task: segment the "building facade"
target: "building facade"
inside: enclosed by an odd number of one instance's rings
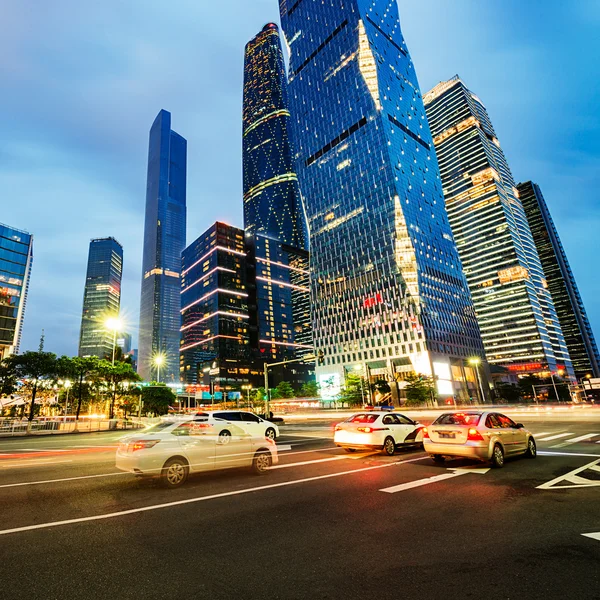
[[[488,361],[521,373],[543,373],[564,371],[572,377],[573,371],[564,339],[524,210],[509,167],[486,109],[480,99],[467,88],[460,78],[456,77],[438,85],[424,96],[424,100],[441,171],[442,183],[450,222],[473,299]]]
[[[290,129],[290,115],[284,62],[277,25],[270,23],[246,45],[244,69],[243,118],[243,167],[244,227],[247,234],[263,234],[296,248],[305,249],[307,245],[306,228],[297,176],[294,166]]]
[[[571,268],[553,220],[540,188],[536,183],[530,182],[520,183],[517,187],[541,262],[550,295],[551,294],[576,377],[580,379],[589,375],[595,378],[600,377],[600,356],[593,332]]]
[[[33,257],[33,236],[28,233],[0,223],[0,360],[12,354],[17,354],[19,350]]]
[[[202,384],[205,380],[205,371],[220,390],[252,380],[260,386],[260,368],[253,374],[249,336],[249,319],[244,231],[223,223],[217,222],[183,251],[182,265],[181,312],[182,316],[180,358],[181,381],[188,384]]]
[[[153,124],[150,132],[145,221],[140,313],[138,373],[146,380],[156,379],[157,371],[155,360],[159,355],[163,361],[160,367],[161,382],[171,383],[179,381],[179,347],[181,320],[180,308],[181,274],[181,254],[185,247],[186,231],[186,185],[187,141],[171,129],[171,114],[162,109]]]
[[[108,319],[118,318],[120,311],[121,286],[123,263],[123,249],[120,243],[114,237],[94,239],[90,241],[84,294],[78,356],[96,356],[100,358],[110,357],[112,353],[114,332],[106,327],[106,323]]]
[[[325,354],[325,363],[316,370],[324,394],[336,395],[347,371],[366,373],[370,379],[401,380],[408,372],[436,376],[439,394],[466,399],[475,394],[475,373],[468,363],[469,357],[485,357],[478,326],[446,213],[437,162],[414,67],[401,31],[396,0],[279,0],[282,27],[290,53],[289,92],[294,135],[296,167],[307,213],[311,255],[311,288],[315,349]]]

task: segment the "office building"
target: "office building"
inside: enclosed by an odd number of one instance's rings
[[[576,377],[580,379],[589,375],[595,378],[600,377],[600,357],[592,329],[580,294],[563,246],[546,202],[538,185],[530,181],[518,185],[517,187],[541,262],[550,295],[551,294]]]
[[[132,337],[129,333],[123,332],[118,332],[116,339],[116,344],[121,350],[124,356],[130,354],[131,350]]]
[[[256,385],[260,385],[260,369],[252,370],[249,338],[249,320],[245,247],[243,230],[223,223],[217,222],[183,251],[182,266],[181,311],[182,316],[180,358],[181,381],[188,384],[201,384],[205,382],[205,372],[221,392],[227,387],[238,386],[252,380]]]
[[[474,311],[446,214],[436,158],[414,67],[401,31],[396,0],[280,0],[281,23],[290,56],[288,86],[297,171],[310,231],[311,287],[315,349],[325,354],[325,364],[316,368],[323,395],[336,395],[347,372],[362,373],[372,380],[399,381],[411,372],[436,376],[439,395],[467,399],[476,395],[476,373],[467,360],[484,355]]]
[[[444,194],[450,222],[472,295],[488,361],[520,373],[536,373],[563,372],[569,376],[573,375],[570,359],[526,216],[509,167],[483,102],[457,77],[438,85],[425,95],[424,100],[440,167]]]
[[[108,358],[112,357],[114,332],[107,327],[107,320],[118,318],[120,310],[122,271],[123,267],[123,249],[120,243],[112,237],[95,239],[90,240],[84,296],[78,355],[82,356],[96,356],[100,358]]]
[[[12,354],[18,354],[20,344],[31,269],[33,258],[33,236],[28,233],[6,225],[0,224],[0,360]]]
[[[185,247],[186,231],[186,177],[187,141],[171,129],[171,114],[162,109],[155,120],[150,132],[144,238],[140,315],[138,372],[146,381],[157,377],[157,356],[161,360],[160,371],[161,381],[168,383],[179,381],[179,365],[181,266],[181,254]]]
[[[244,71],[243,118],[243,166],[244,228],[248,234],[263,234],[293,247],[305,249],[307,242],[306,228],[297,176],[294,167],[292,145],[290,135],[290,118],[284,62],[277,25],[270,23],[246,45]]]

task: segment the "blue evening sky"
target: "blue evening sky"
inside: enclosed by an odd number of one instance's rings
[[[188,139],[188,243],[216,220],[242,225],[241,176],[241,108],[244,44],[269,20],[278,20],[278,0],[106,0],[102,2],[21,0],[3,3],[0,55],[2,134],[0,138],[0,221],[35,234],[35,257],[21,349],[36,348],[42,328],[46,331],[46,349],[74,355],[77,349],[89,238],[114,236],[123,244],[125,259],[122,305],[132,333],[137,334],[140,285],[148,130],[161,107],[173,112],[173,128]],[[600,335],[600,284],[597,265],[600,233],[600,79],[597,68],[600,63],[600,2],[594,0],[399,0],[402,27],[424,92],[457,73],[486,104],[516,180],[532,179],[541,185],[568,254],[593,325]]]

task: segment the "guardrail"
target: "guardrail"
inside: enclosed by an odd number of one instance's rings
[[[30,422],[26,419],[0,418],[0,437],[9,437],[31,435],[52,435],[74,433],[87,433],[103,431],[124,430],[136,429],[144,426],[143,423],[126,420],[114,419],[94,419],[82,417],[77,422],[74,417],[59,417],[55,418],[38,418]]]

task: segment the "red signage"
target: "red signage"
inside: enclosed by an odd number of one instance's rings
[[[368,297],[364,300],[363,304],[364,308],[371,308],[383,302],[381,294],[382,293],[378,293],[374,296]]]
[[[543,370],[544,366],[540,363],[525,363],[521,364],[507,365],[508,370],[518,372],[522,372],[539,371]]]

